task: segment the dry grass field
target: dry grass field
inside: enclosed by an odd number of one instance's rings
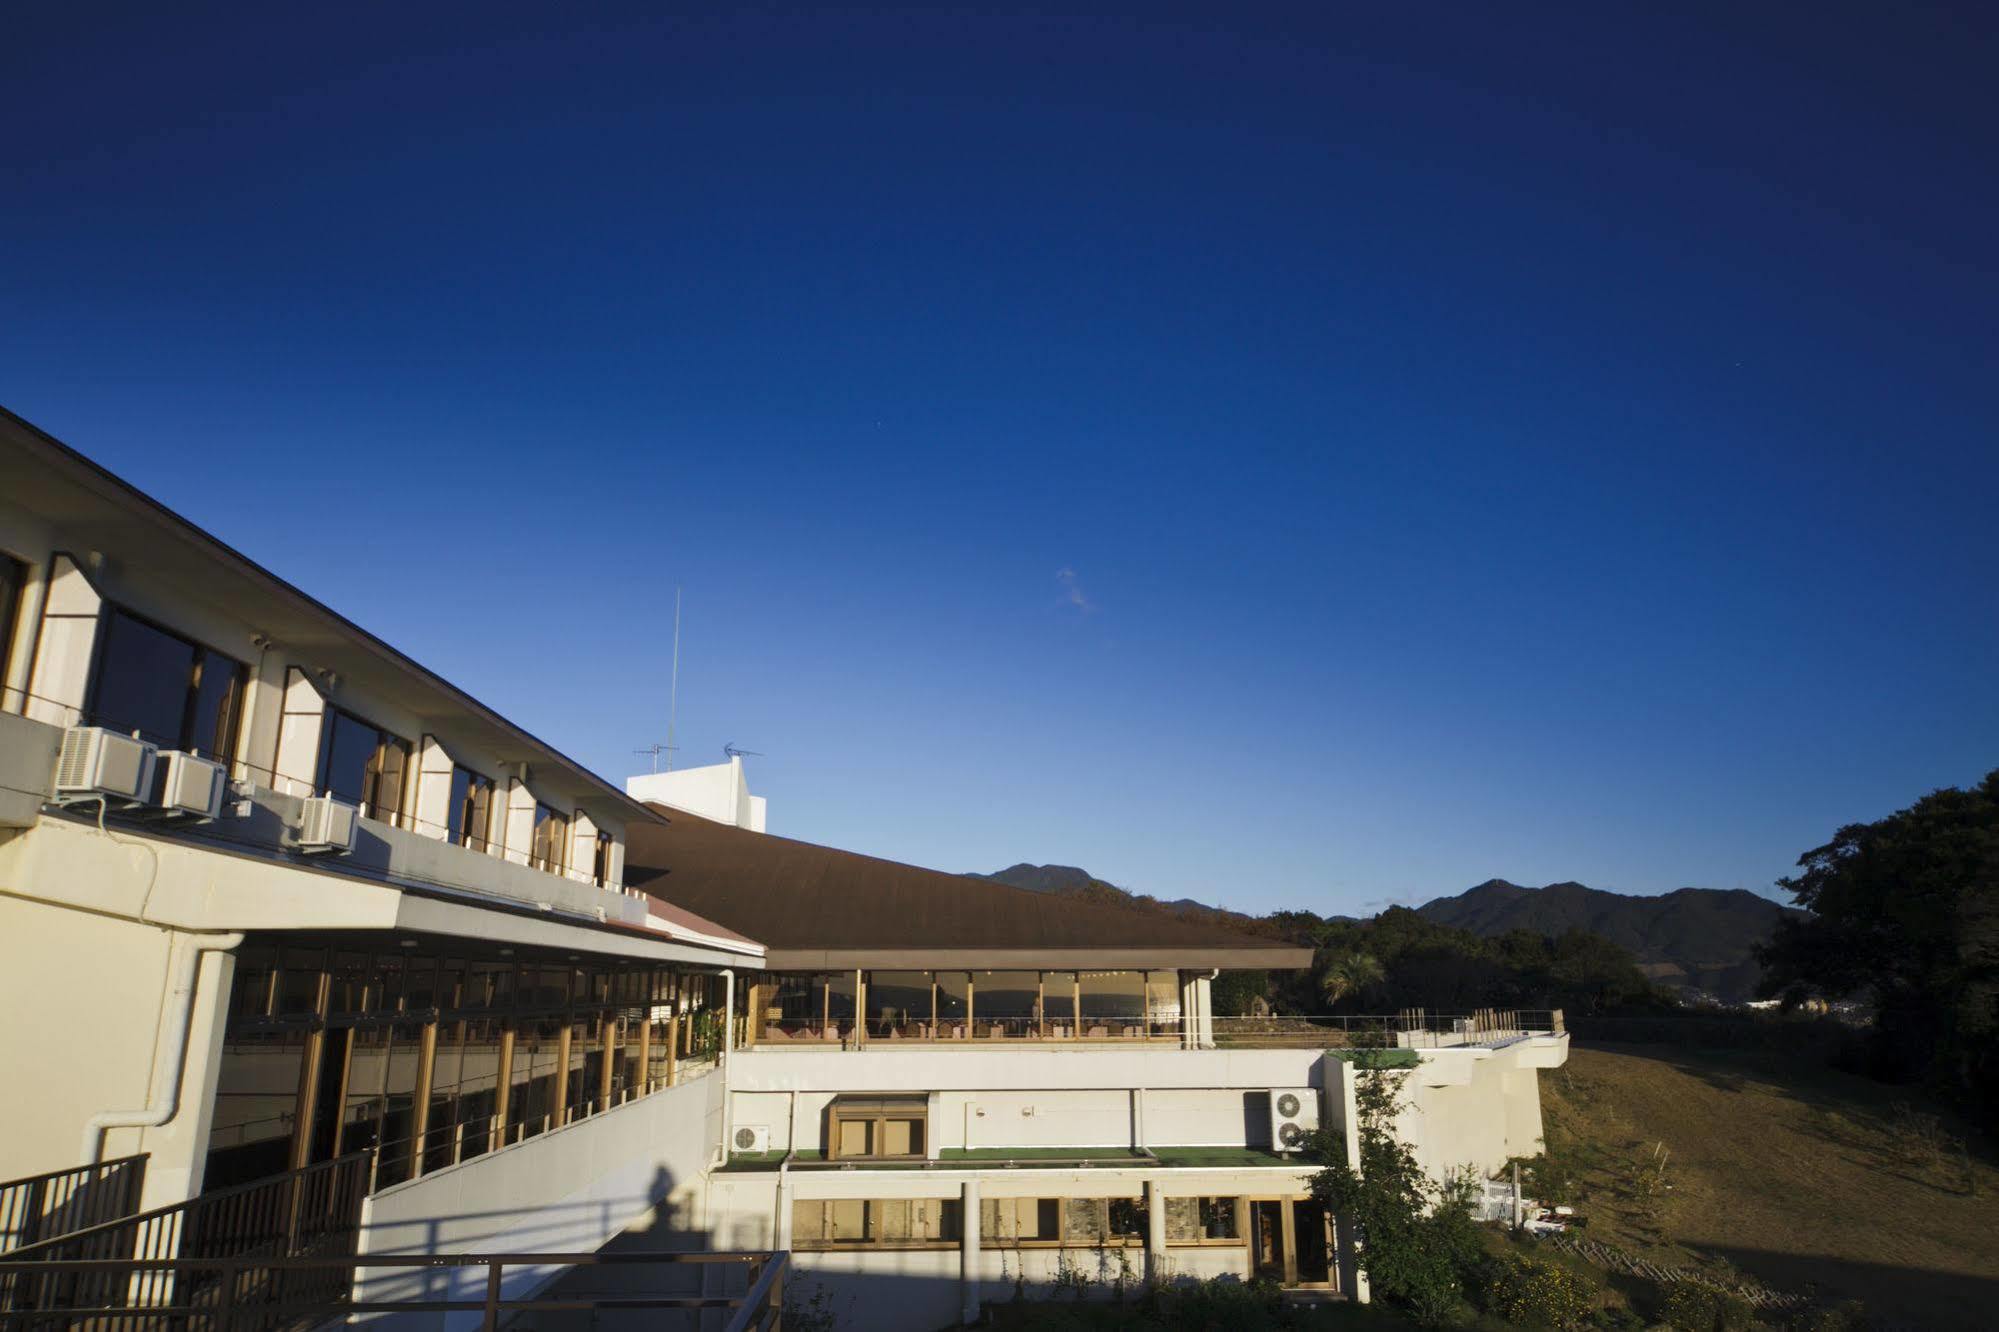
[[[1913,1327],[1999,1327],[1999,1170],[1960,1147],[1961,1127],[1906,1092],[1804,1062],[1637,1046],[1575,1048],[1566,1067],[1541,1075],[1549,1152],[1574,1168],[1578,1208],[1589,1220],[1582,1233],[1666,1264],[1729,1265],[1774,1287],[1863,1300],[1880,1318]]]

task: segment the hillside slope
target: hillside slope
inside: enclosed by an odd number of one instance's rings
[[[1905,1104],[1910,1092],[1830,1071],[1802,1059],[1700,1054],[1651,1046],[1577,1047],[1564,1068],[1541,1075],[1548,1151],[1579,1169],[1585,1234],[1670,1265],[1721,1259],[1777,1288],[1860,1299],[1892,1322],[1927,1327],[1989,1326],[1999,1302],[1999,1173],[1988,1163],[1955,1151],[1925,1152]],[[1649,1204],[1633,1183],[1662,1143],[1668,1189]]]
[[[1660,896],[1632,896],[1596,890],[1570,881],[1536,889],[1492,879],[1456,897],[1434,899],[1417,910],[1437,923],[1492,937],[1517,928],[1552,937],[1576,928],[1594,933],[1632,952],[1649,977],[1668,986],[1697,989],[1732,1003],[1751,998],[1761,971],[1751,950],[1768,939],[1781,918],[1800,913],[1747,891],[1685,888]]]

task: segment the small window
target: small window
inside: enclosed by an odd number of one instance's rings
[[[567,861],[566,854],[569,826],[569,819],[548,806],[538,802],[535,807],[530,859],[530,867],[555,874],[564,873]]]
[[[1237,1201],[1235,1197],[1176,1197],[1165,1199],[1166,1239],[1173,1244],[1240,1243]]]
[[[612,839],[609,833],[601,831],[597,834],[595,841],[592,876],[594,884],[607,889],[611,886],[612,860]]]
[[[130,732],[163,747],[183,749],[223,763],[233,757],[247,669],[244,664],[113,606],[109,607],[102,630],[88,713],[93,724]]]
[[[494,782],[459,765],[453,768],[448,817],[448,837],[453,843],[483,852],[487,849]]]
[[[924,1157],[927,1149],[927,1098],[920,1096],[838,1096],[828,1108],[829,1159],[915,1159]]]

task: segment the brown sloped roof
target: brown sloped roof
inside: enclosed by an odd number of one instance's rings
[[[749,831],[654,805],[670,822],[628,828],[626,884],[764,943],[774,971],[849,966],[926,968],[935,966],[1028,967],[1102,966],[1291,968],[1311,965],[1311,952],[1276,940],[1162,914],[1094,904]]]

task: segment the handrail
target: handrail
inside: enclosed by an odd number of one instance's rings
[[[148,1154],[140,1153],[0,1182],[0,1255],[89,1228],[127,1218],[138,1207]]]
[[[47,1310],[72,1326],[100,1319],[186,1319],[191,1328],[204,1319],[209,1332],[225,1332],[247,1315],[257,1328],[270,1328],[272,1315],[298,1315],[300,1320],[363,1313],[482,1313],[481,1329],[497,1332],[503,1314],[599,1310],[734,1310],[724,1332],[774,1332],[781,1322],[783,1286],[789,1263],[788,1251],[629,1251],[613,1253],[558,1253],[431,1255],[354,1254],[318,1257],[193,1259],[178,1258],[96,1259],[25,1261],[0,1257],[0,1288],[9,1287],[11,1277],[41,1274],[94,1273],[113,1275],[216,1273],[209,1298],[200,1301],[66,1306]],[[740,1264],[752,1274],[742,1295],[670,1295],[503,1299],[503,1272],[510,1266],[564,1267],[633,1266],[651,1264]],[[255,1273],[354,1271],[361,1269],[461,1269],[486,1268],[476,1299],[290,1299],[280,1284],[276,1298],[259,1297],[238,1304],[244,1275]],[[94,1289],[122,1289],[122,1282],[98,1282]],[[154,1277],[153,1289],[183,1289]]]

